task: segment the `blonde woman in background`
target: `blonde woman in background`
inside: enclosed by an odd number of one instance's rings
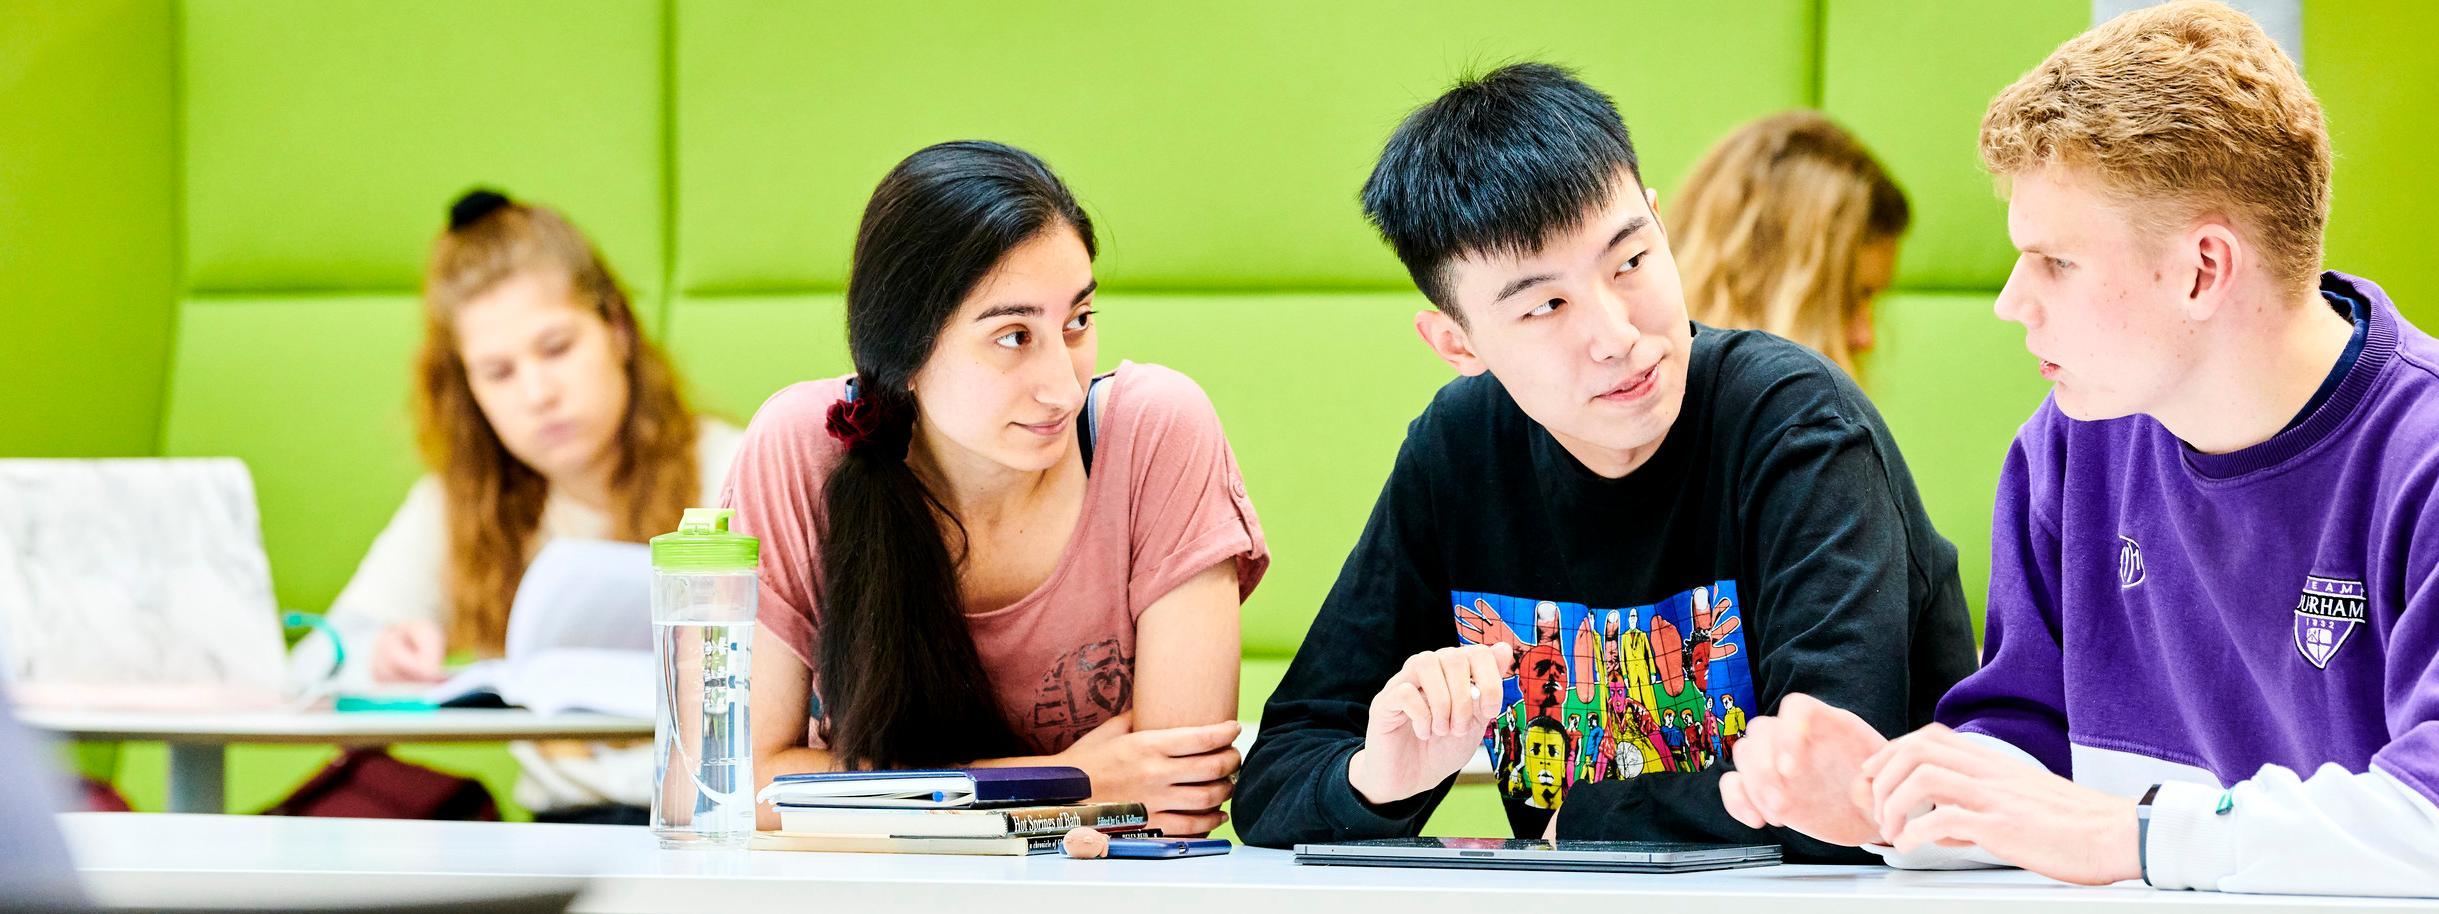
[[[1668,211],[1690,312],[1696,320],[1718,327],[1761,329],[1817,349],[1853,375],[1860,356],[1874,345],[1872,301],[1891,284],[1899,239],[1911,222],[1906,195],[1855,137],[1818,112],[1799,110],[1767,116],[1737,130],[1704,155],[1681,185]]]
[[[424,283],[425,337],[415,370],[417,440],[429,474],[414,485],[327,614],[345,649],[335,678],[343,687],[440,682],[443,657],[452,650],[497,657],[504,649],[509,612],[528,562],[553,538],[640,541],[675,528],[685,507],[712,504],[742,435],[738,428],[689,410],[668,359],[641,333],[625,291],[583,232],[549,208],[478,189],[457,200],[429,258]],[[512,744],[523,771],[515,798],[542,820],[642,823],[649,800],[651,746],[554,742]],[[294,667],[329,671],[328,646],[300,644]]]

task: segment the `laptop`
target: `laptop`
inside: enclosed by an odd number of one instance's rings
[[[1780,863],[1779,846],[1622,841],[1440,838],[1425,837],[1324,844],[1300,844],[1295,847],[1294,863],[1312,865],[1524,870],[1550,870],[1625,873],[1681,873],[1768,866]]]
[[[260,531],[254,488],[244,464],[232,458],[197,459],[0,460],[0,630],[7,633],[0,669],[22,706],[150,709],[272,707],[281,704],[285,675],[285,647]]]

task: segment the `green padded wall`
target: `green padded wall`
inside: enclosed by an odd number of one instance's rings
[[[254,479],[275,592],[284,608],[320,611],[335,597],[376,533],[398,507],[418,470],[408,412],[410,364],[422,333],[421,303],[410,294],[201,298],[183,301],[161,450],[171,456],[237,455],[245,460]]]
[[[843,294],[835,293],[804,293],[693,298],[681,296],[672,302],[666,345],[668,355],[681,367],[693,405],[743,425],[770,395],[793,382],[844,375],[851,369],[845,343]]]
[[[1418,294],[1385,293],[1111,296],[1102,317],[1102,362],[1113,367],[1117,357],[1164,364],[1193,376],[1209,392],[1240,462],[1274,556],[1273,568],[1245,608],[1243,631],[1247,655],[1292,656],[1361,530],[1410,421],[1453,373],[1416,339],[1410,320],[1426,303]]]
[[[658,301],[663,245],[662,7],[652,0],[442,0],[402,4],[380,0],[186,0],[182,41],[188,283],[197,291],[412,290],[418,285],[424,255],[452,196],[478,182],[560,206],[598,242],[645,303]]]
[[[333,747],[295,744],[253,744],[231,746],[225,759],[229,778],[226,800],[229,810],[241,813],[261,812],[286,798],[338,755]],[[530,821],[531,813],[509,801],[519,770],[500,744],[451,743],[443,744],[404,744],[390,747],[390,754],[402,760],[477,779],[500,801],[503,818],[509,821]],[[168,762],[166,748],[158,743],[131,743],[116,747],[114,785],[137,811],[165,811]]]
[[[2430,151],[2439,147],[2439,54],[2439,4],[2406,0],[2309,0],[2304,5],[2304,69],[2327,113],[2336,159],[2331,219],[2327,234],[2326,262],[2331,268],[2364,275],[2382,284],[2409,318],[2426,331],[2439,330],[2439,264],[2424,241],[2431,213],[2439,206],[2439,187],[2431,180]]]
[[[127,0],[64,3],[51,0],[0,0],[0,360],[9,382],[0,386],[0,457],[141,456],[155,452],[176,274],[171,14],[165,3]]]
[[[1044,155],[1086,200],[1107,232],[1102,277],[1115,288],[1403,288],[1404,274],[1364,225],[1352,201],[1395,120],[1464,70],[1532,56],[1571,64],[1618,99],[1641,136],[1655,183],[1672,180],[1709,139],[1740,120],[1810,99],[1813,15],[1808,0],[1717,5],[1647,2],[1585,6],[1561,15],[1525,15],[1499,5],[1443,0],[1317,4],[1275,0],[1173,6],[1106,0],[1059,4],[1054,15],[1027,15],[998,4],[831,4],[750,0],[676,0],[677,286],[687,292],[840,286],[855,225],[872,185],[903,155],[933,141],[979,137],[1008,141]]]
[[[1902,251],[1896,285],[1903,289],[1998,289],[2004,282],[2015,256],[2005,230],[2005,205],[1978,159],[1978,125],[1992,97],[2067,39],[2084,30],[2090,13],[2089,0],[2018,0],[2008,3],[1897,3],[1886,0],[1824,0],[1821,107],[1863,139],[1907,191],[1916,216]]]
[[[1990,531],[1998,474],[2015,433],[2045,399],[2048,389],[2022,344],[2022,328],[1993,316],[1994,293],[1898,292],[1885,295],[1878,306],[1878,346],[1865,366],[1870,392],[1896,438],[1937,529],[1957,546],[1961,579],[1979,632],[1987,591]]]

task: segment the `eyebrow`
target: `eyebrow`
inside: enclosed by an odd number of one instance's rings
[[[1027,303],[1013,303],[992,306],[976,317],[974,322],[981,322],[1003,317],[1034,317],[1044,313],[1044,309],[1038,305]],[[1069,308],[1080,304],[1097,290],[1098,284],[1097,279],[1090,282],[1073,296]]]
[[[1556,273],[1540,273],[1517,278],[1504,285],[1492,301],[1495,305],[1531,287],[1557,278]],[[1612,249],[1650,224],[1648,216],[1637,215],[1630,218],[1611,238],[1604,246],[1603,251]]]
[[[1493,304],[1500,303],[1530,287],[1558,278],[1552,273],[1540,273],[1517,278],[1507,283],[1493,300]]]
[[[1040,306],[1032,304],[1002,304],[990,307],[975,318],[975,322],[986,322],[997,318],[1010,316],[1025,317],[1038,316],[1045,312]]]
[[[1647,216],[1637,215],[1630,218],[1620,230],[1614,234],[1603,250],[1613,249],[1629,237],[1637,233],[1647,226],[1651,222]]]

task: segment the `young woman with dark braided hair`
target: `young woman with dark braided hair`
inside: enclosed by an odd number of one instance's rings
[[[1236,765],[1239,608],[1268,565],[1259,525],[1211,402],[1189,378],[1159,366],[1128,363],[1096,377],[1092,223],[1061,181],[1035,156],[996,143],[953,142],[918,150],[882,180],[862,218],[845,299],[854,376],[797,384],[773,396],[751,422],[722,500],[738,512],[733,526],[764,541],[753,711],[757,777],[821,770],[1043,764],[1074,765],[1091,775],[1096,801],[1144,803],[1169,834],[1202,834],[1220,825]]]

